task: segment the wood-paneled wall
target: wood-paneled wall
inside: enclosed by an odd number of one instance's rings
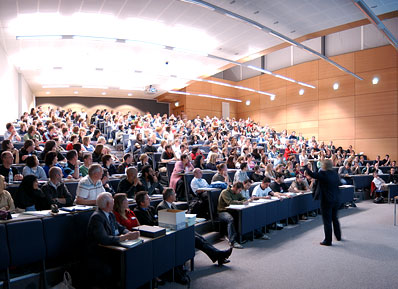
[[[303,87],[266,75],[242,81],[238,84],[271,92],[276,94],[276,98],[272,103],[269,97],[248,92],[238,92],[238,95],[244,102],[238,105],[238,117],[250,117],[263,125],[268,124],[278,130],[287,129],[290,133],[293,129],[307,137],[315,136],[319,140],[328,141],[333,140],[335,144],[345,147],[351,144],[357,152],[365,152],[369,157],[374,158],[378,155],[390,154],[394,159],[398,159],[398,60],[397,51],[390,45],[332,57],[333,60],[361,76],[364,80],[359,80],[339,70],[323,60],[313,61],[282,69],[277,73],[315,85],[315,89]],[[372,80],[375,75],[380,79],[377,85],[372,85]],[[339,82],[339,89],[334,90],[332,85]],[[304,96],[298,93],[301,88],[305,89]],[[243,104],[247,100],[251,100],[250,107]]]
[[[278,70],[277,73],[314,85],[315,89],[300,86],[265,74],[235,83],[224,80],[220,80],[232,84],[244,86],[276,94],[276,99],[272,102],[268,96],[207,83],[197,82],[186,87],[187,92],[205,93],[214,95],[241,99],[242,103],[230,103],[230,117],[245,118],[249,117],[264,125],[268,124],[278,130],[287,129],[289,133],[294,130],[308,137],[314,136],[319,140],[327,142],[333,140],[336,145],[346,147],[351,144],[357,152],[364,152],[371,158],[389,153],[394,159],[398,159],[398,52],[390,45],[331,57],[333,60],[362,77],[365,80],[359,80],[322,60],[313,61]],[[179,99],[180,107],[176,108],[171,104],[171,112],[180,113],[184,111],[188,118],[193,118],[198,114],[202,117],[207,115],[220,117],[222,113],[221,105],[222,101],[191,96],[183,96]],[[377,85],[372,85],[372,79],[375,75],[380,79]],[[334,90],[332,85],[339,82],[339,89]],[[300,88],[304,88],[304,95],[299,95]],[[246,100],[251,100],[250,106],[245,105]]]

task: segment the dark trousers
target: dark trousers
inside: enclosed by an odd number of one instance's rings
[[[339,222],[338,217],[338,212],[339,204],[338,202],[334,203],[323,203],[323,205],[321,201],[321,208],[322,216],[324,227],[324,231],[325,237],[324,242],[331,244],[332,242],[332,225],[333,223],[333,228],[334,234],[339,241],[341,238],[341,231]]]
[[[202,251],[214,262],[218,259],[218,256],[220,251],[211,244],[199,234],[195,232],[195,248]]]
[[[177,183],[176,186],[176,191],[177,199],[180,201],[187,201],[186,199],[185,186],[183,178],[180,178]]]

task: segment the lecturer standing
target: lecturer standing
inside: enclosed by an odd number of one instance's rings
[[[333,228],[337,241],[341,241],[341,231],[339,222],[338,217],[338,211],[340,203],[339,200],[339,186],[340,182],[338,174],[332,170],[333,163],[329,160],[323,160],[321,170],[318,172],[312,172],[307,166],[306,169],[307,174],[313,178],[318,180],[317,186],[315,190],[314,199],[320,199],[320,204],[324,226],[325,239],[319,245],[332,246],[332,225],[333,223]]]

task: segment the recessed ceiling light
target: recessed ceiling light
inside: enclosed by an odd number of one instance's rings
[[[74,91],[74,94],[78,94],[79,92],[78,91]]]
[[[251,103],[251,101],[250,100],[246,100],[246,102],[245,102],[248,107]]]
[[[258,14],[260,12],[258,10],[253,13],[254,14]]]
[[[179,102],[175,102],[175,107],[178,107],[179,106]]]
[[[297,30],[293,30],[289,33],[295,33],[296,31]]]
[[[47,91],[46,94],[49,95],[50,93],[50,91]]]
[[[378,85],[379,79],[378,77],[374,77],[372,80],[372,84],[376,85],[377,83]]]
[[[336,90],[339,88],[339,83],[337,82],[333,84],[333,89]]]
[[[275,21],[273,24],[275,25],[279,23],[279,21]]]
[[[133,94],[132,93],[128,93],[128,95],[130,98]]]
[[[271,96],[270,95],[270,100],[273,101],[275,100],[275,95]]]
[[[106,92],[102,92],[102,95],[106,95],[107,93]]]
[[[300,89],[299,91],[299,95],[303,95],[305,91],[304,89]]]

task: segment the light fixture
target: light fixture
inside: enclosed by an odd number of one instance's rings
[[[373,86],[374,85],[378,84],[379,80],[379,78],[377,77],[373,77],[372,82]]]
[[[104,95],[108,94],[105,92],[100,93],[103,95]]]
[[[62,35],[33,35],[29,36],[16,36],[16,40],[57,40],[62,39]]]
[[[86,88],[99,89],[108,89],[108,87],[102,86],[95,86],[87,85],[83,85],[82,88]]]
[[[212,95],[204,94],[199,94],[186,92],[170,90],[169,89],[168,93],[184,95],[197,96],[209,98],[224,100],[228,101],[237,102],[241,103],[243,101],[236,99],[230,98],[226,98]]]
[[[74,94],[78,94],[79,92],[78,91],[74,91]]]
[[[245,106],[249,106],[251,103],[251,101],[250,100],[246,100],[245,104],[247,105]]]
[[[179,106],[179,102],[175,102],[175,107],[178,107]]]
[[[305,89],[300,89],[299,91],[299,95],[303,95],[305,91],[303,90]]]
[[[338,90],[339,86],[339,83],[337,82],[333,84],[333,88],[334,90]]]
[[[130,98],[133,94],[132,93],[128,93],[128,95]]]
[[[43,85],[42,88],[68,88],[71,86],[67,85]]]
[[[46,91],[46,94],[49,95],[50,93],[50,91]]]
[[[275,94],[274,96],[270,96],[270,100],[273,101],[275,100]]]

